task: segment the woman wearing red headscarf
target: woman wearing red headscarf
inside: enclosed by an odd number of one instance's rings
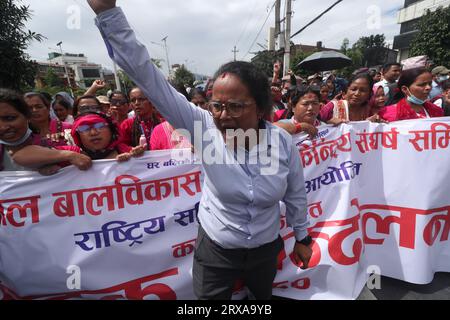
[[[36,146],[31,146],[23,152],[16,155],[16,159],[22,163],[28,163],[32,152],[32,163],[40,167],[39,172],[44,175],[50,175],[55,173],[61,168],[74,163],[65,161],[67,151],[74,153],[86,155],[92,160],[107,159],[115,159],[120,162],[127,161],[132,157],[138,157],[144,154],[145,146],[132,147],[120,142],[118,130],[110,117],[100,113],[86,113],[77,117],[74,122],[71,133],[76,146],[60,146],[53,149],[48,149]]]
[[[105,159],[116,159],[119,161],[127,161],[133,156],[139,156],[143,154],[145,150],[143,146],[132,147],[124,143],[120,142],[118,129],[110,117],[100,113],[89,113],[79,116],[73,123],[71,134],[76,145],[75,147],[68,147],[72,151],[86,153],[92,160]]]

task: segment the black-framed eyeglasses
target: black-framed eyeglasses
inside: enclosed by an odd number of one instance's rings
[[[240,117],[243,113],[245,106],[251,105],[254,103],[252,102],[240,102],[228,101],[224,103],[219,102],[215,101],[212,101],[207,104],[209,112],[213,117],[218,118],[220,117],[224,109],[225,108],[229,116],[235,118]]]

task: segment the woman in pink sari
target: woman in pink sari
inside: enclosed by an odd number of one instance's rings
[[[159,150],[176,149],[191,148],[191,144],[188,139],[184,136],[180,134],[166,121],[155,127],[151,136],[150,142],[151,146],[151,150]]]
[[[320,119],[329,124],[338,125],[342,123],[346,123],[352,121],[362,121],[366,120],[374,122],[379,122],[379,118],[378,115],[371,112],[371,107],[370,102],[372,98],[373,94],[372,90],[373,86],[373,79],[366,73],[359,73],[350,80],[348,88],[343,93],[342,99],[338,100],[333,100],[322,108],[320,112]]]
[[[24,95],[24,99],[31,111],[30,127],[34,133],[33,144],[40,145],[46,147],[54,147],[67,145],[67,141],[65,138],[64,132],[73,126],[69,123],[60,121],[59,119],[50,119],[50,104],[42,94],[35,92],[31,92]]]
[[[402,120],[415,119],[439,117],[443,117],[444,113],[442,109],[427,100],[432,87],[432,75],[426,68],[416,68],[403,71],[398,83],[399,91],[397,99],[401,99],[398,103],[384,108],[379,113],[382,118],[388,121],[398,121]]]

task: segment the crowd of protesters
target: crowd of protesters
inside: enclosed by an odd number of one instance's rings
[[[99,90],[105,88],[105,83],[97,79],[82,97],[72,97],[68,92],[59,92],[53,97],[43,92],[30,92],[22,94],[5,89],[0,90],[0,169],[9,171],[35,169],[43,164],[47,165],[56,159],[67,159],[67,152],[62,156],[42,153],[42,157],[48,156],[48,161],[36,157],[36,150],[16,153],[25,146],[34,145],[44,148],[86,154],[93,160],[108,157],[110,148],[117,149],[118,154],[127,154],[133,150],[133,155],[140,155],[146,150],[158,150],[178,148],[188,148],[192,145],[166,121],[138,87],[126,92],[110,90],[108,95],[95,95]],[[318,133],[316,127],[325,124],[337,125],[354,121],[392,122],[402,120],[450,116],[450,71],[444,66],[429,67],[419,66],[402,70],[402,65],[398,63],[385,64],[379,73],[374,70],[355,71],[350,80],[338,77],[332,72],[324,75],[314,74],[304,80],[290,70],[286,77],[280,78],[281,63],[275,61],[273,77],[268,79],[273,103],[272,114],[265,118],[292,134],[304,132],[313,137]],[[209,81],[207,86],[189,88],[182,93],[196,106],[207,110],[211,109],[211,93],[213,82]],[[100,147],[88,148],[89,141],[99,141],[106,128],[111,131],[106,144],[99,143]],[[22,155],[32,151],[34,156],[24,160]],[[75,164],[75,161],[57,161],[61,164]],[[84,125],[83,119],[88,119],[89,126]],[[79,138],[90,136],[91,140]],[[121,159],[130,158],[122,155]],[[46,169],[40,172],[50,172]]]
[[[98,24],[105,41],[116,54],[116,62],[137,81],[137,86],[128,92],[110,91],[108,95],[96,95],[106,85],[100,80],[95,81],[82,97],[73,97],[63,91],[52,97],[43,92],[31,92],[23,94],[0,88],[0,171],[36,170],[45,175],[55,174],[61,167],[72,165],[87,171],[95,159],[114,159],[120,162],[144,155],[144,151],[180,148],[190,148],[194,140],[194,122],[199,121],[203,125],[201,134],[209,128],[217,129],[213,147],[220,153],[227,153],[228,129],[265,131],[268,136],[278,134],[281,138],[279,153],[280,165],[275,175],[261,175],[262,164],[251,166],[247,164],[218,166],[204,163],[205,181],[199,212],[200,223],[193,268],[194,292],[201,299],[229,299],[236,279],[243,278],[256,299],[270,299],[276,268],[277,257],[283,245],[279,232],[280,200],[286,204],[286,218],[294,231],[296,240],[292,257],[306,269],[312,254],[311,239],[307,233],[306,197],[303,174],[298,153],[289,134],[306,133],[311,139],[317,135],[319,126],[327,124],[335,126],[356,121],[369,121],[379,123],[416,119],[450,116],[449,70],[443,66],[416,65],[405,67],[397,63],[387,64],[380,70],[356,70],[350,79],[345,79],[334,72],[315,74],[303,79],[290,70],[287,76],[281,77],[281,63],[274,62],[272,78],[268,78],[249,62],[232,62],[222,65],[203,91],[200,87],[188,88],[171,86],[153,64],[144,47],[139,44],[127,26],[126,18],[111,0],[91,0],[90,5],[98,15]],[[263,152],[246,141],[243,149],[249,154]],[[192,141],[176,131],[182,128],[191,134]],[[246,257],[249,253],[254,259],[250,262]]]

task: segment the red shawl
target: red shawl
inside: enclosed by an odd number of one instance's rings
[[[422,111],[418,115],[411,107],[407,101],[405,97],[395,105],[388,106],[379,111],[379,115],[384,119],[391,122],[394,121],[413,119],[418,119],[426,117],[426,114]],[[442,109],[432,103],[427,101],[423,106],[431,118],[436,117],[443,117],[444,113]]]

